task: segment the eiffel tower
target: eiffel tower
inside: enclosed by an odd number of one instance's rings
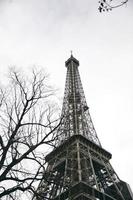
[[[40,183],[38,189],[39,196],[32,199],[43,200],[49,199],[52,200],[133,200],[133,195],[131,190],[128,184],[120,179],[117,174],[114,170],[110,163],[112,155],[102,147],[97,135],[89,112],[89,108],[87,105],[78,69],[79,65],[79,61],[71,55],[69,59],[65,63],[67,70],[64,97],[62,109],[61,119],[61,124],[57,131],[57,139],[55,142],[55,148],[46,156],[47,168],[45,173],[44,171],[44,179]]]

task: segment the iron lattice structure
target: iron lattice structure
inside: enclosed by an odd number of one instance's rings
[[[110,164],[110,160],[112,155],[107,151],[103,149],[98,138],[90,116],[89,109],[87,105],[78,69],[79,61],[72,56],[67,60],[65,64],[67,68],[67,72],[62,112],[61,116],[62,120],[61,124],[57,132],[58,138],[56,142],[56,148],[50,153],[46,156],[47,165],[47,169],[44,173],[44,179],[40,183],[37,191],[39,194],[38,198],[37,196],[32,199],[43,200],[49,199],[52,200],[133,200],[133,196],[128,184],[120,180],[118,176]]]
[[[101,146],[100,142],[97,136],[92,120],[89,112],[89,108],[87,105],[82,85],[80,77],[78,68],[79,64],[79,61],[72,56],[66,61],[66,63],[65,64],[67,68],[67,73],[66,80],[64,97],[61,117],[62,121],[61,125],[58,131],[58,135],[57,146],[69,138],[74,135],[82,135],[90,140],[95,143]]]

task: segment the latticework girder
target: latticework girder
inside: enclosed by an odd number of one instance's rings
[[[43,197],[39,199],[49,199],[56,200],[63,199],[61,200],[81,199],[79,198],[94,200],[92,199],[107,200],[125,200],[120,188],[120,181],[117,175],[110,164],[109,159],[111,158],[111,154],[97,145],[93,143],[87,139],[83,136],[79,135],[74,135],[64,143],[58,147],[48,155],[47,154],[46,161],[48,162],[48,166],[45,174],[44,175],[44,180],[40,184],[38,189]]]
[[[69,58],[66,62],[67,72],[66,80],[64,97],[61,117],[62,119],[61,125],[58,130],[57,133],[58,133],[58,137],[56,146],[60,145],[64,140],[66,140],[73,135],[77,135],[79,134],[84,136],[95,143],[99,145],[101,145],[96,133],[92,120],[90,115],[88,106],[87,105],[83,89],[78,69],[79,63],[71,54],[70,60]]]

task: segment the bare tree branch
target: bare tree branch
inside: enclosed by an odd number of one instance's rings
[[[54,91],[47,83],[47,76],[41,71],[39,72],[33,68],[30,79],[25,77],[19,72],[13,69],[10,72],[10,82],[6,89],[8,90],[5,94],[4,89],[0,88],[0,129],[1,133],[0,140],[0,199],[16,199],[20,199],[21,194],[27,192],[30,194],[38,195],[36,189],[36,187],[41,179],[44,178],[45,164],[45,156],[42,150],[48,145],[54,147],[54,142],[57,136],[55,133],[57,128],[60,126],[61,121],[56,117],[52,107],[48,104],[49,98],[53,95]]]
[[[100,12],[107,11],[111,11],[112,9],[117,8],[122,6],[128,2],[128,0],[119,1],[119,0],[117,2],[113,0],[100,0],[99,3],[99,9],[98,7],[99,11]]]

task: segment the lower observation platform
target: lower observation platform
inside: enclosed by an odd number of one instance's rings
[[[56,155],[59,153],[57,152],[62,152],[62,150],[63,150],[75,142],[78,142],[76,141],[82,142],[91,148],[105,157],[105,158],[110,159],[111,159],[112,156],[111,153],[110,153],[104,149],[100,146],[90,141],[90,140],[79,134],[80,135],[74,135],[70,137],[70,138],[66,140],[59,146],[47,155],[45,158],[47,162],[51,159]]]

